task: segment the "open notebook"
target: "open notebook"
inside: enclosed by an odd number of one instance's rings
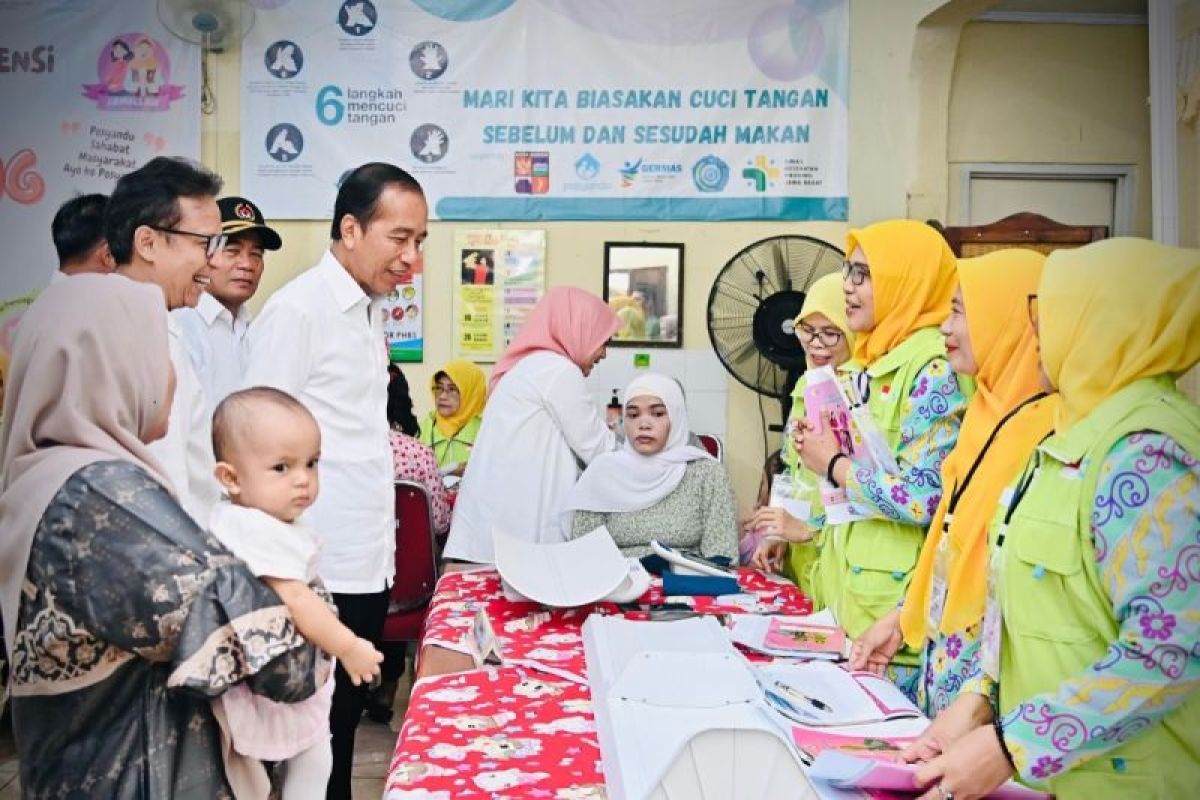
[[[816,661],[796,664],[773,664],[756,668],[758,679],[773,710],[792,722],[814,727],[859,725],[905,719],[919,719],[924,717],[917,707],[889,681],[867,672],[852,672],[827,662]]]

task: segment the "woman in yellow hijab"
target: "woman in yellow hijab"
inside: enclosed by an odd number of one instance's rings
[[[439,468],[447,473],[462,475],[481,424],[481,417],[486,401],[486,379],[481,369],[473,363],[465,360],[452,360],[434,374],[430,387],[435,408],[421,424],[420,441],[428,445],[433,449]]]
[[[942,466],[942,484],[946,489],[934,517],[902,608],[884,617],[855,643],[850,666],[881,671],[902,641],[921,652],[921,679],[918,685],[918,703],[929,717],[938,716],[954,702],[955,712],[940,717],[929,736],[954,735],[992,717],[990,698],[996,685],[981,669],[979,651],[987,588],[988,528],[1001,494],[1052,427],[1056,398],[1041,390],[1036,340],[1026,307],[1027,298],[1037,291],[1045,256],[1031,250],[1010,249],[958,262],[959,285],[942,329],[951,366],[957,374],[973,377],[977,388],[968,405],[957,444]]]
[[[785,436],[782,452],[783,460],[789,467],[793,498],[810,504],[811,511],[807,519],[797,519],[785,509],[768,505],[760,506],[745,525],[745,535],[758,537],[750,563],[762,569],[774,570],[778,568],[796,583],[806,595],[812,595],[810,573],[817,556],[816,538],[821,528],[812,523],[823,516],[818,489],[819,477],[801,465],[789,436]],[[841,274],[830,274],[819,279],[810,286],[801,309],[794,321],[795,333],[805,353],[809,369],[827,366],[838,367],[849,360],[855,341],[855,333],[850,330],[846,317]],[[807,382],[803,374],[793,390],[789,428],[805,417],[804,393]]]
[[[1191,798],[1200,784],[1200,507],[1200,408],[1176,389],[1175,379],[1200,361],[1200,253],[1126,237],[1050,254],[1031,310],[1038,333],[1045,380],[1061,394],[1052,432],[1008,490],[990,531],[992,563],[985,631],[982,666],[1000,677],[998,717],[951,743],[936,743],[943,753],[917,771],[920,783],[934,785],[927,797],[981,797],[1012,775],[1063,800],[1106,797]]]
[[[895,458],[895,469],[850,462],[827,423],[817,432],[805,422],[792,435],[802,464],[846,492],[853,517],[825,530],[812,580],[816,607],[826,606],[851,637],[858,637],[896,606],[908,585],[928,526],[942,497],[941,465],[955,443],[967,400],[947,362],[945,344],[937,327],[949,314],[955,282],[955,259],[944,239],[935,229],[910,219],[878,223],[849,233],[843,285],[849,327],[858,334],[853,359],[841,368],[845,382],[855,388]],[[896,655],[892,676],[907,690],[915,690],[917,652],[904,651]]]

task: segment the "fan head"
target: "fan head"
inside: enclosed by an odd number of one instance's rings
[[[158,0],[158,15],[164,26],[174,35],[181,39],[201,46],[206,50],[222,50],[226,45],[238,42],[249,31],[254,21],[254,8],[244,0]]]
[[[793,321],[800,311],[809,287],[816,279],[840,269],[844,255],[837,247],[815,238],[797,235],[783,235],[760,240],[738,252],[719,272],[710,291],[708,306],[708,329],[713,348],[726,369],[745,386],[770,397],[784,398],[805,367],[804,353],[795,334]]]

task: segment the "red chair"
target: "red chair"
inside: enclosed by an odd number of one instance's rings
[[[384,642],[399,642],[418,641],[438,577],[437,548],[433,525],[432,509],[427,489],[422,484],[409,480],[396,480],[395,485],[396,548],[395,557],[395,579],[390,593],[388,613],[385,621],[382,638]]]
[[[697,438],[705,449],[718,461],[723,461],[723,446],[721,441],[717,436],[710,434],[697,434]]]

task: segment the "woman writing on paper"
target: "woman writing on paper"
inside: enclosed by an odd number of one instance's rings
[[[991,525],[993,603],[1000,614],[999,643],[986,636],[982,664],[990,673],[999,665],[999,716],[996,723],[975,728],[917,771],[928,798],[970,799],[984,795],[1012,775],[1063,800],[1121,797],[1156,799],[1193,797],[1200,782],[1200,573],[1196,569],[1200,531],[1200,408],[1177,390],[1174,379],[1200,361],[1200,252],[1124,237],[1050,254],[1030,308],[1038,334],[1044,380],[1060,392],[1053,434],[1038,447]],[[999,658],[988,658],[995,643]]]
[[[753,565],[761,569],[769,569],[782,561],[783,573],[796,582],[806,596],[812,595],[811,572],[817,557],[817,546],[823,514],[817,489],[819,478],[800,462],[790,436],[785,436],[783,457],[788,465],[793,498],[810,503],[808,520],[798,519],[782,508],[767,505],[757,509],[746,525],[747,534],[762,537],[752,560]],[[800,312],[795,321],[795,330],[810,369],[828,366],[836,368],[848,361],[854,345],[855,335],[847,322],[841,274],[831,274],[818,279],[810,287]],[[788,427],[794,427],[805,416],[804,389],[808,382],[802,374],[792,393],[793,404]]]
[[[807,468],[845,490],[853,510],[863,518],[827,528],[813,573],[814,601],[818,607],[829,607],[849,636],[858,637],[878,619],[893,610],[906,589],[930,521],[942,495],[940,467],[955,443],[967,400],[947,362],[944,340],[936,327],[948,316],[954,287],[954,257],[944,239],[930,226],[907,219],[879,223],[849,233],[843,284],[849,327],[858,334],[853,359],[840,369],[854,385],[894,455],[898,471],[852,464],[825,423],[818,434],[803,422],[792,435],[799,457]],[[902,650],[894,660],[892,677],[910,691],[914,690],[918,653]]]
[[[854,643],[850,666],[880,673],[903,641],[921,653],[921,675],[916,698],[925,715],[938,718],[924,738],[955,738],[976,725],[991,720],[995,683],[981,670],[979,651],[987,588],[988,549],[986,532],[1002,493],[1052,427],[1057,396],[1047,396],[1040,386],[1037,347],[1025,300],[1036,292],[1045,257],[1028,249],[1010,249],[958,262],[958,284],[949,318],[941,325],[951,366],[957,374],[973,377],[977,388],[968,405],[958,442],[942,467],[943,498],[936,511],[903,606],[883,617]]]
[[[607,342],[621,325],[615,313],[597,296],[573,287],[555,287],[539,302],[492,372],[491,392],[471,458],[471,467],[463,477],[444,557],[480,563],[494,562],[493,529],[514,537],[543,542],[564,541],[571,537],[560,510],[583,465],[615,447],[615,438],[589,394],[584,379],[605,354]]]
[[[452,360],[434,374],[431,384],[434,408],[421,425],[420,441],[432,448],[439,468],[449,474],[462,475],[482,423],[482,414],[486,400],[486,381],[482,370],[473,363],[463,360]]]
[[[625,389],[624,421],[625,445],[619,450],[599,455],[589,466],[567,498],[567,508],[574,511],[573,536],[580,537],[603,525],[626,556],[641,556],[652,552],[648,544],[652,538],[673,548],[698,551],[705,557],[719,556],[736,559],[737,535],[731,486],[725,468],[703,449],[688,444],[690,433],[683,392],[674,378],[649,372],[634,379]]]

